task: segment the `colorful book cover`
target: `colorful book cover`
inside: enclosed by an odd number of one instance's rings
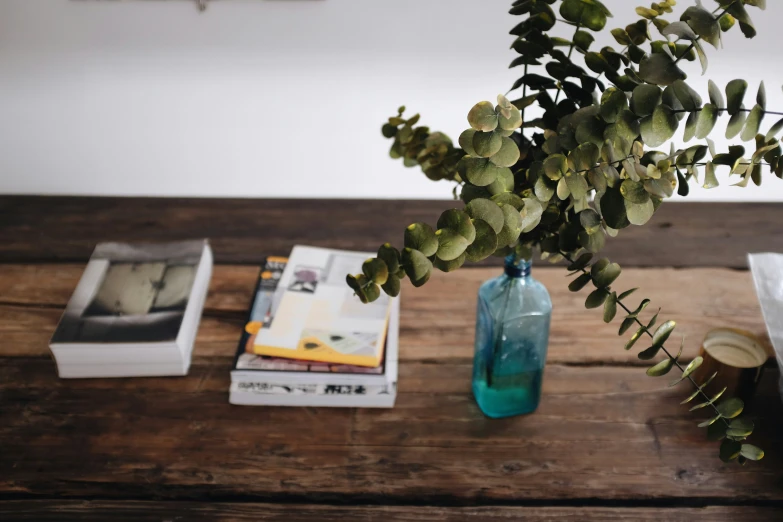
[[[382,360],[391,301],[385,294],[373,303],[363,304],[345,283],[345,274],[360,272],[362,264],[371,254],[298,246],[293,249],[272,296],[272,303],[268,319],[255,335],[253,350],[255,354],[294,359],[344,364],[374,368],[379,366]]]
[[[383,362],[379,367],[373,368],[323,362],[300,360],[260,355],[255,353],[254,346],[257,333],[263,328],[269,328],[273,296],[289,259],[284,257],[269,257],[264,261],[259,275],[255,292],[246,324],[243,330],[234,366],[235,370],[330,373],[382,375],[385,371]]]

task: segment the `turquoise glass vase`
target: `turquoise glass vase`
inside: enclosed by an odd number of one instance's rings
[[[530,413],[536,410],[539,404],[548,344],[552,306],[549,294],[542,284],[531,277],[531,262],[511,256],[506,258],[503,275],[485,282],[480,288],[478,297],[472,389],[475,399],[482,412],[489,417],[497,418]]]

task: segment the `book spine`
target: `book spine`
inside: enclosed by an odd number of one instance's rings
[[[231,392],[239,392],[260,395],[296,395],[349,396],[368,396],[392,394],[396,392],[396,384],[372,385],[323,384],[302,384],[259,382],[236,382],[231,385]]]

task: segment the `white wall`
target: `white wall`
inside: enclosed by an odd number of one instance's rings
[[[520,19],[505,14],[511,0],[223,0],[212,3],[203,15],[188,1],[1,0],[0,5],[0,193],[238,196],[261,197],[338,197],[417,198],[450,197],[451,185],[433,182],[387,158],[388,141],[380,137],[379,126],[401,103],[422,114],[422,122],[456,137],[467,125],[465,115],[474,103],[506,90],[519,74],[506,68],[513,56],[507,31]],[[783,73],[779,64],[783,2],[772,2],[765,14],[752,8],[760,36],[747,42],[738,31],[725,38],[726,50],[708,50],[712,64],[710,74],[721,86],[734,77],[745,77],[755,90],[758,79],[766,78],[771,107],[783,108]],[[772,178],[761,188],[721,187],[706,194],[706,199],[783,200],[783,181]],[[610,26],[624,25],[636,18],[628,0],[604,0],[616,15]],[[695,67],[690,78],[706,92],[706,82]],[[705,193],[697,192],[690,199],[705,199]]]

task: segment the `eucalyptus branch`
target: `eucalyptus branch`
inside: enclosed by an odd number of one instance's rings
[[[627,227],[645,225],[674,190],[687,195],[688,181],[704,166],[704,187],[718,187],[716,169],[723,166],[742,176],[741,186],[762,181],[762,169],[767,167],[783,180],[783,151],[777,137],[783,130],[783,118],[773,124],[766,134],[759,132],[765,115],[783,116],[783,112],[766,111],[766,92],[762,82],[752,109],[744,109],[747,80],[734,79],[722,89],[709,82],[709,102],[704,104],[676,63],[697,53],[704,69],[707,63],[700,41],[716,44],[736,20],[747,38],[756,34],[745,6],[763,7],[763,3],[726,0],[713,12],[698,4],[688,8],[678,22],[667,23],[663,14],[672,12],[673,0],[658,0],[635,11],[644,19],[610,33],[623,50],[619,52],[608,46],[590,51],[594,39],[588,31],[602,32],[611,14],[600,0],[514,1],[509,14],[523,17],[510,32],[517,38],[511,46],[519,55],[510,66],[524,65],[524,73],[509,90],[522,89],[522,98],[511,103],[501,94],[496,104],[482,100],[468,112],[469,128],[460,134],[458,148],[446,135],[415,124],[419,117],[402,118],[403,107],[381,127],[383,135],[393,141],[389,155],[408,167],[419,166],[429,179],[456,181],[464,207],[443,211],[435,226],[416,222],[404,229],[404,247],[400,252],[386,242],[362,267],[362,272],[346,280],[363,301],[374,301],[382,291],[395,297],[405,276],[417,287],[425,285],[434,269],[450,273],[467,261],[478,262],[492,255],[504,256],[514,248],[539,246],[543,253],[564,255],[579,276],[568,287],[576,292],[592,281],[597,289],[586,298],[588,309],[604,305],[604,320],[611,321],[621,309],[627,313],[619,334],[636,327],[627,349],[646,334],[654,343],[639,356],[645,361],[663,353],[667,357],[646,371],[651,376],[663,375],[677,366],[681,382],[687,380],[697,389],[683,404],[698,397],[706,401],[691,409],[710,407],[716,415],[699,426],[710,426],[708,435],[723,437],[721,459],[762,459],[763,451],[751,445],[738,443],[753,431],[752,422],[736,418],[743,406],[736,398],[717,402],[720,394],[711,398],[690,374],[700,363],[698,356],[686,366],[665,344],[676,323],[667,321],[652,331],[657,315],[645,326],[638,316],[650,300],[645,300],[633,313],[624,301],[631,292],[618,295],[609,287],[620,273],[620,266],[605,259],[578,265],[587,253],[574,262],[570,256],[583,249],[594,254],[603,248],[606,238]],[[684,122],[684,141],[709,138],[723,113],[732,116],[725,130],[728,139],[738,136],[743,143],[755,140],[755,149],[747,160],[745,145],[731,145],[727,152],[715,153],[710,141],[667,154],[655,149],[669,142]],[[576,28],[567,52],[559,47],[565,42],[547,33],[560,21]],[[650,37],[648,20],[664,35],[678,36],[683,43],[661,42]],[[544,110],[542,117],[525,123],[522,110],[535,103]],[[595,102],[600,75],[611,82]],[[575,64],[574,48],[583,53],[584,63]],[[517,146],[523,126],[532,130]],[[546,71],[535,72],[543,57]],[[558,103],[563,94],[574,103]],[[651,52],[642,51],[642,44],[649,44]]]
[[[764,452],[754,446],[741,444],[753,430],[752,423],[738,418],[744,406],[741,400],[735,398],[724,400],[717,406],[717,400],[725,393],[726,387],[711,398],[704,390],[709,382],[714,378],[717,372],[700,386],[692,376],[693,371],[701,365],[702,361],[701,355],[697,357],[684,367],[679,361],[684,343],[684,337],[678,355],[673,355],[665,346],[665,342],[669,337],[675,326],[674,320],[665,322],[653,333],[650,329],[658,317],[659,310],[649,324],[642,323],[638,316],[649,303],[648,299],[643,300],[637,311],[633,311],[624,304],[623,299],[633,293],[636,289],[625,292],[619,296],[611,290],[611,285],[620,274],[620,266],[603,259],[593,264],[588,272],[587,268],[592,258],[592,254],[583,254],[576,262],[568,252],[561,250],[557,251],[568,262],[573,274],[581,272],[580,276],[569,285],[570,291],[578,291],[592,281],[597,289],[587,297],[586,305],[589,309],[604,305],[604,321],[608,323],[616,316],[616,306],[621,307],[627,314],[619,333],[624,333],[634,322],[639,328],[626,346],[629,350],[643,333],[653,340],[653,345],[638,355],[643,360],[653,359],[660,350],[666,355],[666,359],[649,368],[646,373],[651,376],[664,375],[676,366],[683,375],[669,385],[672,386],[687,379],[696,390],[683,404],[700,396],[706,401],[693,407],[691,411],[704,407],[710,407],[716,415],[698,425],[708,428],[718,421],[722,421],[725,440],[721,446],[721,459],[730,461],[740,455],[740,463],[744,463],[746,459],[760,455]]]
[[[680,364],[677,357],[674,357],[667,349],[664,344],[660,344],[660,348],[679,370],[684,373],[685,369]],[[638,316],[634,316],[634,321],[640,328],[645,333],[652,339],[654,335],[649,328],[638,319]],[[687,379],[692,383],[694,387],[698,389],[701,396],[708,401],[712,400],[693,379],[690,375],[686,375]],[[620,297],[615,299],[616,304],[618,305],[630,315],[633,313],[622,301]],[[574,262],[571,256],[567,253],[560,251],[560,255],[573,266]],[[716,414],[720,414],[714,403],[709,402]],[[583,274],[590,275],[586,268],[578,268]],[[607,292],[611,293],[611,285],[604,288]],[[722,416],[721,418],[728,428],[729,423]]]
[[[698,112],[702,112],[705,108],[702,107],[691,110],[685,109],[674,109],[671,111],[673,115],[674,114]],[[783,116],[783,112],[763,110],[762,112],[766,115],[772,115]],[[728,112],[729,109],[724,107],[724,108],[717,107],[713,109],[719,113]],[[752,112],[752,109],[743,108],[739,108],[736,112],[741,112],[748,113]]]

